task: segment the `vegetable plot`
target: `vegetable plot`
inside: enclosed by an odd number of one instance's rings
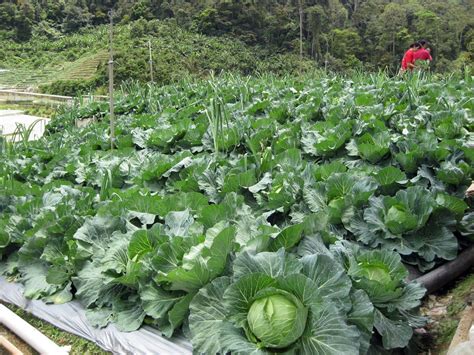
[[[414,76],[405,80],[377,75],[349,79],[330,75],[310,79],[222,77],[205,82],[187,82],[165,87],[127,85],[117,99],[116,149],[110,151],[106,103],[76,105],[52,120],[46,136],[38,141],[5,146],[0,167],[0,273],[24,284],[27,297],[58,303],[79,299],[87,309],[89,321],[101,328],[112,322],[121,330],[132,331],[145,324],[157,327],[167,338],[182,330],[198,353],[252,353],[347,354],[389,351],[409,346],[414,330],[427,321],[416,314],[425,289],[407,281],[406,263],[425,271],[456,257],[460,250],[472,242],[474,211],[464,195],[474,173],[472,77],[441,79]],[[75,120],[94,117],[97,122],[79,129],[74,127]]]

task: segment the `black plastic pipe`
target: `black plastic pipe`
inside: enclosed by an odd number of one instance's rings
[[[469,269],[474,266],[474,244],[461,253],[456,259],[445,264],[413,280],[423,285],[427,290],[427,294],[433,293],[448,283],[454,280]]]

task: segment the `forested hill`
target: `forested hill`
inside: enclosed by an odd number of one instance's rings
[[[305,56],[314,60],[321,66],[325,65],[335,70],[353,68],[363,64],[369,69],[388,67],[395,70],[404,51],[412,41],[423,38],[431,42],[435,60],[434,68],[439,71],[451,70],[473,62],[474,55],[474,0],[468,0],[303,0],[194,0],[190,1],[176,0],[165,1],[155,0],[8,0],[0,3],[0,38],[18,41],[27,41],[36,36],[45,36],[51,39],[75,32],[84,27],[101,25],[108,22],[108,10],[113,7],[115,22],[125,23],[141,19],[147,20],[172,18],[185,30],[211,36],[223,36],[236,38],[250,45],[259,45],[275,51],[300,53],[300,19],[303,27],[303,51]]]

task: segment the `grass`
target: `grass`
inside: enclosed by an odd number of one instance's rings
[[[60,346],[64,346],[71,345],[70,355],[93,355],[110,354],[103,350],[92,342],[64,331],[44,321],[37,318],[20,308],[6,303],[5,306],[36,328],[53,341]],[[30,354],[36,354],[33,350]]]

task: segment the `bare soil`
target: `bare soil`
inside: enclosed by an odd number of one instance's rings
[[[428,349],[427,353],[434,355],[438,355],[446,354],[458,325],[463,312],[468,305],[474,304],[474,270],[471,270],[469,274],[460,279],[453,284],[434,294],[428,296],[424,301],[421,308],[422,315],[428,316],[430,320],[424,331],[426,332],[424,336]]]

